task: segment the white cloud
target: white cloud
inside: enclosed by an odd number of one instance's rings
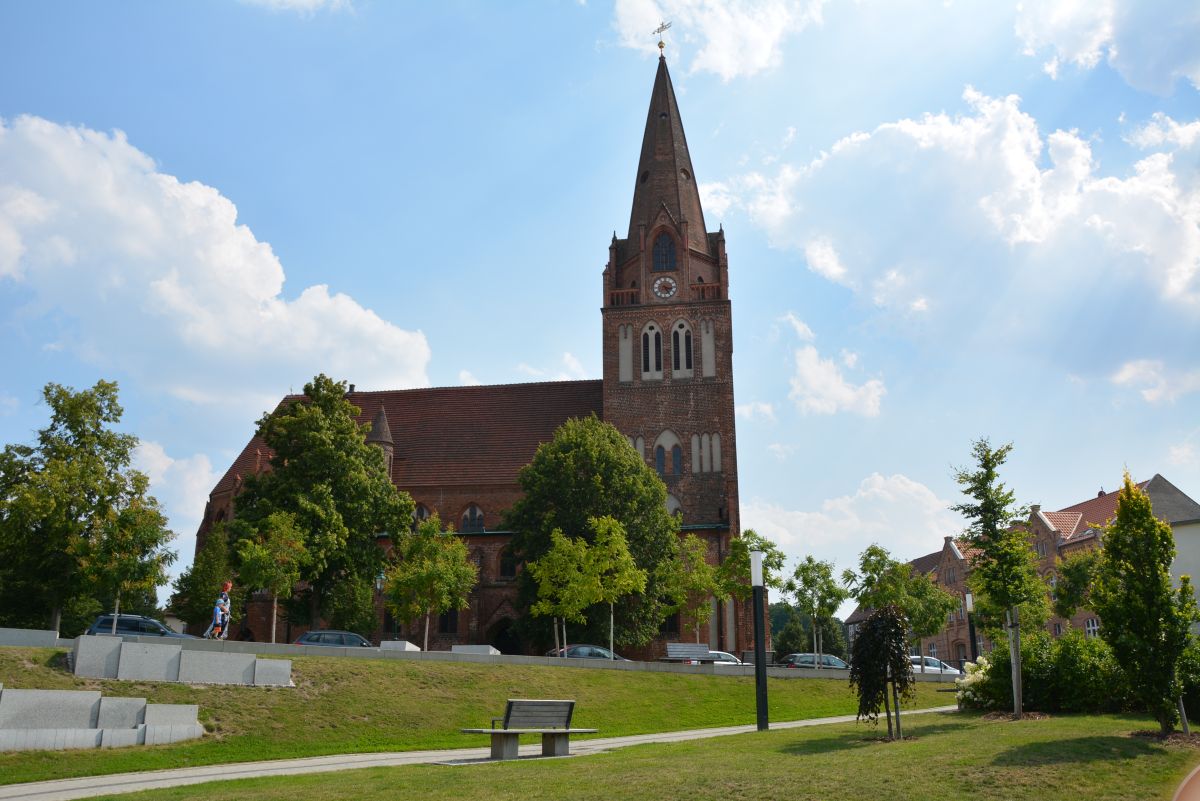
[[[0,416],[10,416],[16,413],[20,405],[19,399],[4,392],[0,392]]]
[[[1015,31],[1027,55],[1036,56],[1047,52],[1049,56],[1043,67],[1052,78],[1057,78],[1061,67],[1067,63],[1085,71],[1094,68],[1103,60],[1116,69],[1129,84],[1140,89],[1167,94],[1179,78],[1184,78],[1200,89],[1200,48],[1195,47],[1200,38],[1200,17],[1193,4],[1174,0],[1030,0],[1018,5]]]
[[[459,384],[470,386],[480,385],[482,382],[467,370],[461,370],[458,375]]]
[[[521,363],[516,366],[517,371],[542,381],[556,381],[579,380],[588,378],[587,372],[578,358],[569,352],[563,352],[560,366],[553,368],[544,368],[536,367],[527,363]]]
[[[766,231],[771,246],[802,252],[813,270],[864,294],[871,303],[903,314],[962,313],[978,308],[981,296],[994,302],[1008,294],[1023,305],[1057,302],[1104,274],[1104,289],[1148,283],[1166,300],[1200,312],[1200,189],[1192,170],[1194,151],[1146,154],[1125,177],[1102,176],[1089,144],[1074,130],[1041,134],[1036,120],[1022,109],[1019,96],[992,98],[969,87],[964,92],[967,114],[940,113],[883,124],[870,132],[848,135],[807,164],[782,164],[771,174],[753,172],[725,180],[730,203],[744,209],[752,221]],[[1164,138],[1190,136],[1191,128],[1176,130],[1157,117]],[[835,250],[834,243],[853,242],[852,259]],[[964,265],[970,265],[971,281],[963,281]]]
[[[182,458],[176,458],[169,455],[160,443],[143,440],[133,452],[133,466],[147,475],[150,482],[150,492],[159,501],[172,529],[178,535],[170,546],[179,553],[180,558],[171,570],[172,577],[177,576],[182,569],[191,562],[195,547],[195,533],[199,526],[210,491],[218,479],[207,456],[201,453]]]
[[[1200,456],[1194,446],[1188,443],[1181,444],[1169,447],[1168,460],[1172,465],[1181,466],[1187,466],[1200,465]]]
[[[710,218],[718,220],[722,219],[728,210],[734,204],[734,199],[726,185],[720,182],[713,182],[709,183],[699,183],[698,188],[701,199],[702,207],[707,211]],[[3,251],[0,249],[0,268],[3,264],[2,257]]]
[[[271,248],[237,220],[237,207],[214,188],[159,172],[151,158],[130,144],[120,130],[110,134],[22,115],[8,124],[0,119],[0,280],[16,281],[31,300],[21,318],[29,326],[55,320],[53,344],[94,365],[124,371],[145,385],[192,403],[217,402],[239,406],[242,413],[255,413],[274,405],[283,387],[297,385],[319,372],[354,381],[365,389],[425,386],[430,350],[423,334],[398,328],[348,296],[321,285],[307,287],[291,298],[284,294],[284,270]]]
[[[875,542],[889,550],[894,559],[906,561],[940,549],[945,536],[960,534],[964,521],[948,510],[949,502],[939,498],[928,487],[901,474],[887,476],[873,473],[864,479],[853,493],[825,500],[817,509],[792,510],[756,497],[741,505],[742,528],[751,528],[776,543],[788,555],[790,564],[810,554],[818,559],[833,562],[840,568],[857,567],[858,554]]]
[[[831,281],[843,284],[847,284],[847,270],[842,264],[831,240],[827,237],[818,237],[808,241],[804,247],[805,256],[809,269]]]
[[[1125,140],[1142,149],[1148,149],[1166,146],[1187,149],[1200,142],[1200,120],[1182,124],[1162,112],[1155,112],[1146,124],[1135,129]]]
[[[738,418],[744,419],[750,421],[757,419],[767,420],[771,422],[776,422],[776,417],[774,405],[772,403],[759,401],[754,401],[743,404],[737,404],[735,408],[735,413]]]
[[[807,345],[794,351],[795,371],[790,380],[789,397],[802,413],[831,414],[846,411],[869,417],[879,416],[882,397],[887,393],[883,383],[880,379],[871,379],[860,385],[853,384],[846,380],[837,364],[832,360],[821,358],[815,346]]]
[[[1111,381],[1118,386],[1141,387],[1139,393],[1146,402],[1153,404],[1174,402],[1184,395],[1200,391],[1200,370],[1186,371],[1171,371],[1160,360],[1136,360],[1123,364],[1111,377]]]
[[[809,326],[797,317],[794,312],[788,311],[785,315],[781,316],[777,321],[786,323],[801,341],[811,342],[815,339],[815,335]]]
[[[843,364],[845,366],[852,369],[856,367],[858,362],[858,354],[849,350],[843,349],[840,353],[840,357]]]
[[[785,461],[795,450],[795,446],[787,445],[780,443],[772,443],[767,446],[767,451],[773,455],[779,461]]]
[[[706,71],[718,74],[725,82],[740,76],[749,76],[777,66],[781,62],[784,40],[813,24],[821,25],[824,0],[730,0],[724,3],[713,0],[616,0],[614,24],[624,46],[645,52],[657,52],[657,39],[652,33],[663,19],[671,21],[672,27],[665,36],[668,55],[677,50],[692,53],[689,72]]]

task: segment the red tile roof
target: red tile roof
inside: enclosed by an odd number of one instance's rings
[[[1074,533],[1082,518],[1081,514],[1077,512],[1042,512],[1043,516],[1051,523],[1055,531],[1064,536],[1068,536]]]
[[[516,484],[517,472],[531,460],[539,444],[546,442],[566,419],[602,413],[602,382],[598,380],[578,381],[454,387],[351,393],[347,398],[360,409],[359,422],[373,421],[381,407],[385,411],[394,443],[393,482],[402,487]],[[266,467],[270,452],[257,436],[249,442],[213,490],[214,494],[236,488],[238,479]],[[300,396],[287,396],[280,405],[296,401]]]

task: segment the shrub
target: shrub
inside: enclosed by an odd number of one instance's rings
[[[988,710],[995,708],[995,698],[988,692],[990,688],[989,675],[991,664],[987,656],[981,655],[976,662],[965,662],[964,667],[965,675],[956,679],[956,686],[957,690],[956,699],[960,707],[965,709]]]
[[[1071,629],[1055,642],[1056,664],[1055,681],[1056,711],[1071,712],[1117,712],[1130,708],[1132,704],[1127,682],[1110,647],[1100,638],[1088,638],[1079,629]]]

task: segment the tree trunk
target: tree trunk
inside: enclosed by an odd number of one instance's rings
[[[561,650],[559,634],[558,620],[558,616],[552,616],[552,628],[555,652],[555,656],[559,656]]]
[[[614,605],[610,601],[610,631],[609,642],[610,660],[614,659],[613,652],[614,644]]]
[[[810,616],[810,623],[812,627],[812,636],[814,659],[814,667],[818,669],[821,667],[820,660],[818,654],[818,648],[817,641],[818,631],[815,618]]]
[[[273,645],[276,641],[276,632],[277,610],[277,594],[273,592],[272,597],[273,599],[271,625],[271,639],[270,641]]]
[[[1177,697],[1178,712],[1180,717],[1182,732],[1183,730],[1184,735],[1190,737],[1190,728],[1182,696]]]
[[[893,732],[893,725],[892,721],[891,708],[886,687],[886,680],[885,682],[884,702],[885,710],[885,714],[887,719],[888,735],[889,740],[894,739]]]
[[[119,615],[120,596],[118,592],[115,600],[111,634],[115,635],[117,632],[117,623]]]
[[[562,654],[563,658],[567,658],[567,637],[566,620],[565,616],[561,619],[562,633],[563,650]]]
[[[55,605],[52,610],[51,621],[51,627],[55,632],[59,632],[61,623],[62,609],[61,605]]]
[[[1010,638],[1010,661],[1012,672],[1012,682],[1014,701],[1014,716],[1020,718],[1023,714],[1023,705],[1022,688],[1019,613],[1018,607],[1014,606],[1009,614],[1010,620],[1009,634]]]
[[[424,623],[424,628],[423,651],[428,651],[428,642],[430,622],[431,612],[427,610]]]
[[[893,677],[892,686],[892,691],[895,709],[896,727],[896,739],[903,740],[901,725],[900,703],[895,680]]]

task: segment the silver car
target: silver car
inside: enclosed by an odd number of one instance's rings
[[[961,671],[934,657],[913,655],[909,657],[912,664],[914,673],[922,673],[922,660],[924,661],[924,673],[954,675],[962,675]]]

